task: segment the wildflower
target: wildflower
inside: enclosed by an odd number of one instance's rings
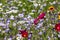
[[[10,19],[7,19],[6,22],[9,23],[10,23]]]
[[[18,21],[17,24],[23,24],[27,21]]]
[[[43,6],[46,6],[46,3],[44,3]]]
[[[58,19],[60,20],[60,12],[58,15]]]
[[[12,40],[12,38],[8,38],[8,40]]]
[[[37,17],[34,21],[34,24],[37,25],[38,24],[38,20]]]
[[[59,39],[60,38],[60,34],[58,34]]]
[[[43,19],[45,15],[45,13],[43,11],[38,17],[38,19]]]
[[[6,32],[4,31],[2,31],[2,34]]]
[[[11,29],[8,28],[4,31],[7,32]]]
[[[14,20],[14,16],[12,14],[10,17],[11,20]]]
[[[40,32],[37,34],[41,35],[44,33]]]
[[[54,6],[50,6],[49,9],[51,11],[55,10]]]
[[[31,17],[29,14],[27,18],[30,19]]]
[[[17,34],[16,37],[17,40],[21,40],[22,38],[21,34]]]
[[[12,10],[13,13],[17,13],[19,11],[17,10]]]
[[[35,13],[30,13],[28,14],[33,15]]]
[[[42,23],[38,23],[38,24],[35,29],[40,29],[38,28],[42,27],[43,23],[42,21]]]
[[[60,31],[60,23],[59,23],[55,25],[55,29],[56,31]]]
[[[56,4],[56,1],[53,1],[53,4]]]
[[[18,14],[19,17],[24,17],[24,14]]]
[[[6,26],[6,24],[5,24],[1,22],[0,21],[0,26]]]
[[[32,4],[36,7],[39,5],[36,3]]]
[[[32,35],[32,33],[30,33],[28,37],[28,39],[31,39]]]
[[[28,32],[25,30],[20,30],[20,31],[22,35],[22,37],[26,38],[27,36],[28,38]]]
[[[0,3],[0,6],[2,6],[2,3]]]
[[[58,19],[60,20],[60,15],[58,15]]]
[[[16,23],[13,23],[13,26],[16,26]]]

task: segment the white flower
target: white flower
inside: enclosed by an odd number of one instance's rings
[[[48,35],[48,40],[52,40],[51,39]]]
[[[27,10],[23,8],[23,11],[25,11]]]
[[[21,34],[17,34],[17,35],[16,39],[19,40],[23,39],[22,38]]]
[[[30,2],[33,0],[28,0]]]
[[[43,9],[43,5],[42,6],[41,4],[40,9]]]
[[[19,17],[24,17],[24,14],[18,14]]]
[[[30,13],[28,14],[33,15],[35,13]]]
[[[32,17],[29,15],[28,15],[27,19],[28,17],[28,19]]]
[[[44,3],[46,0],[43,0]]]
[[[1,32],[1,28],[0,30]]]
[[[37,33],[40,35],[42,35],[42,32]]]
[[[21,27],[19,27],[18,30],[21,30]]]
[[[17,13],[19,11],[17,10],[11,10],[9,11],[5,12],[7,13]]]
[[[0,3],[0,6],[2,6],[2,3]]]
[[[48,21],[48,18],[46,18],[46,21]]]
[[[40,6],[42,4],[39,3],[38,5]]]
[[[5,31],[2,31],[2,33],[5,33]]]
[[[60,38],[60,34],[58,34],[59,39]]]
[[[34,21],[34,19],[29,20],[33,23]]]
[[[13,23],[13,26],[16,26],[16,23]]]
[[[30,11],[35,12],[37,10],[32,10]]]
[[[38,10],[39,15],[41,11],[42,10]]]
[[[8,40],[12,40],[12,38],[8,38]]]
[[[18,40],[20,40],[20,37],[15,38]]]
[[[46,6],[46,3],[44,3],[43,6]]]
[[[18,21],[17,24],[24,24],[26,22],[24,21]]]
[[[17,10],[12,10],[13,13],[17,13],[19,11]]]
[[[53,24],[48,24],[51,26]]]
[[[53,3],[49,2],[49,4],[53,5]]]
[[[22,3],[20,0],[19,3]]]
[[[5,13],[9,14],[13,12],[12,11],[8,11]]]
[[[39,5],[36,3],[32,4],[36,7]]]
[[[12,14],[10,17],[11,20],[14,20],[14,16]]]
[[[3,11],[2,7],[1,9],[0,7],[0,11]]]
[[[53,4],[56,4],[56,1],[53,1]]]

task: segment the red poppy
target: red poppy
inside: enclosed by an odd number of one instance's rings
[[[55,29],[56,31],[60,31],[60,23],[59,23],[55,25]]]
[[[37,25],[38,24],[38,20],[37,17],[34,21],[34,24]]]
[[[43,19],[45,15],[44,11],[43,13],[41,13],[38,17],[38,19]]]
[[[26,38],[27,36],[28,38],[28,32],[25,30],[20,30],[20,31],[22,35],[22,37]]]

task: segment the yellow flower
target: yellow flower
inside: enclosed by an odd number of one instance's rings
[[[59,21],[60,19],[60,14],[58,17]]]
[[[60,14],[58,14],[58,18],[60,21]]]
[[[51,11],[53,11],[55,9],[54,6],[50,6],[49,9]]]

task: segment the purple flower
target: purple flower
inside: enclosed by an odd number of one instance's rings
[[[33,37],[32,36],[31,32],[28,37],[29,38]]]
[[[6,32],[10,31],[9,30],[9,28],[4,31]]]
[[[30,40],[32,39],[27,39]]]
[[[55,18],[51,18],[51,20],[55,20]]]
[[[57,21],[60,23],[60,20]]]
[[[44,33],[40,32],[37,34],[41,35]]]
[[[0,26],[6,26],[6,24],[5,24],[1,22],[0,21]]]
[[[3,20],[3,18],[0,18],[0,20]]]
[[[5,38],[7,38],[5,35],[4,40],[8,40]]]
[[[27,18],[22,18],[25,20],[27,20]]]
[[[9,23],[10,21],[10,19],[8,19],[7,18],[6,23]]]
[[[30,27],[27,27],[27,30],[30,30]]]
[[[10,38],[12,38],[12,35],[10,35]]]
[[[27,21],[28,24],[31,24],[31,21]]]

